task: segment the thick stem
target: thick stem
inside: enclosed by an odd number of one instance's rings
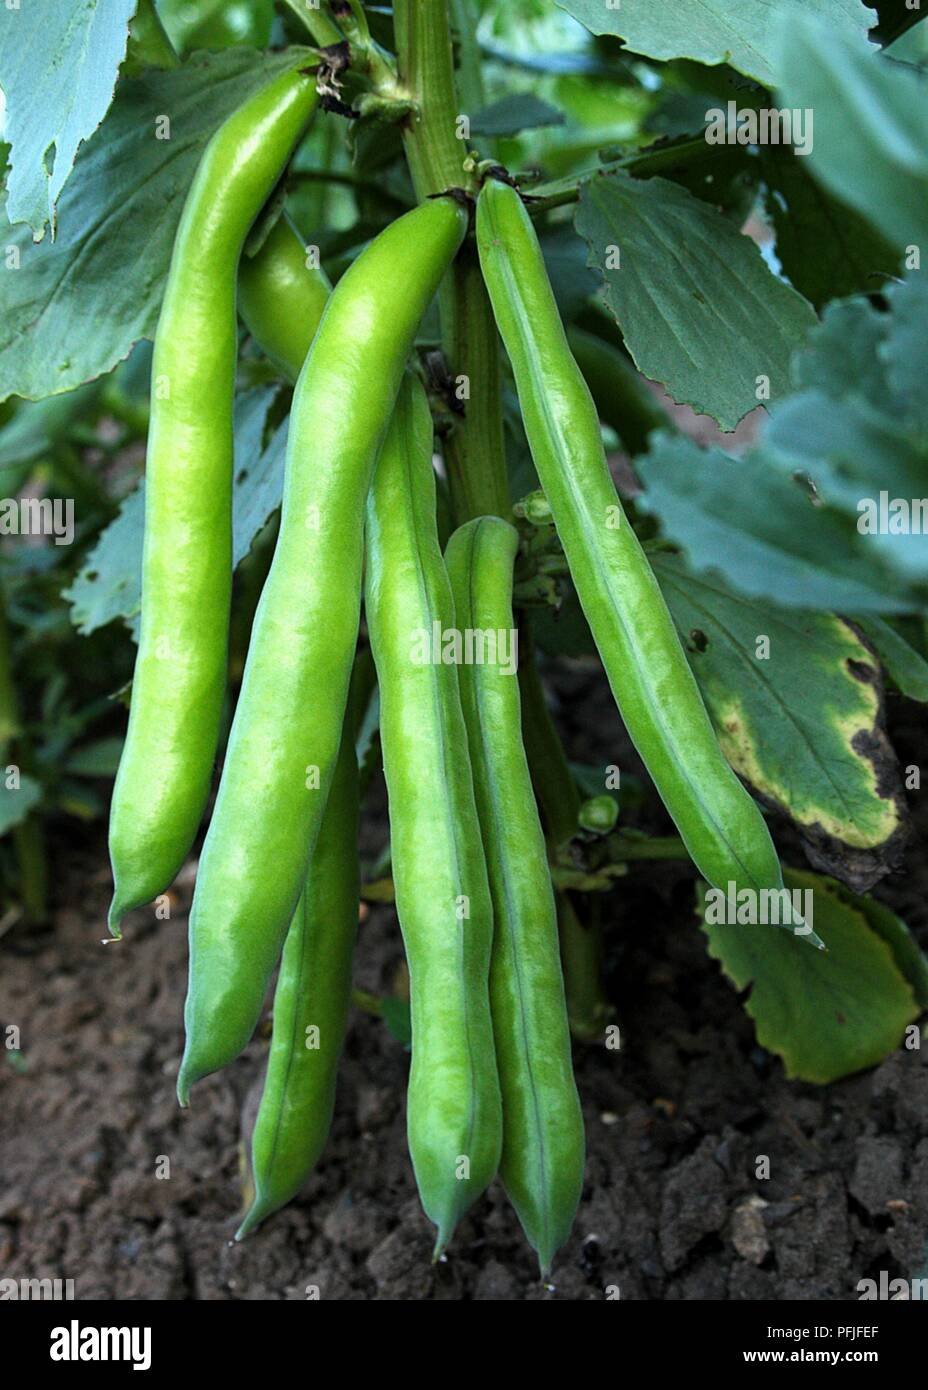
[[[497,330],[473,245],[467,245],[458,257],[441,291],[442,338],[452,382],[466,381],[464,412],[446,443],[445,450],[455,523],[459,525],[475,516],[496,514],[508,519],[511,509],[505,460],[500,379],[500,351]],[[400,78],[417,107],[404,126],[406,154],[418,199],[461,185],[467,149],[459,133],[448,0],[396,0],[394,11]]]
[[[506,468],[498,333],[474,246],[466,244],[453,266],[442,302],[444,346],[455,386],[459,378],[467,382],[467,399],[463,402],[464,410],[445,442],[444,450],[455,525],[483,515],[497,515],[511,520],[511,503]]]
[[[406,154],[417,196],[421,200],[461,184],[466,147],[458,135],[458,116],[447,0],[394,0],[394,20],[400,82],[417,106],[404,126]]]
[[[477,0],[451,0],[451,15],[458,38],[460,58],[458,76],[458,86],[465,111],[471,116],[486,104],[486,92],[483,77],[482,59],[477,34],[479,17]]]

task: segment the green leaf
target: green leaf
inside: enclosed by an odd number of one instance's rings
[[[517,93],[504,97],[479,111],[471,117],[471,132],[474,137],[495,137],[516,135],[525,130],[564,125],[565,121],[563,114],[550,104],[528,93]]]
[[[103,531],[81,570],[63,596],[71,605],[71,621],[85,636],[117,618],[125,622],[137,641],[141,609],[141,572],[144,523],[144,482],[126,498],[116,519]],[[277,429],[266,447],[262,446],[269,411],[275,396],[275,388],[265,386],[238,395],[235,410],[235,451],[233,497],[233,562],[236,567],[248,552],[255,536],[279,504],[282,496],[287,427],[286,419]]]
[[[7,101],[5,136],[11,147],[11,167],[7,182],[7,216],[11,222],[28,224],[39,241],[49,220],[55,228],[55,205],[73,167],[79,145],[95,132],[111,103],[120,64],[125,54],[129,22],[138,0],[107,0],[107,4],[26,4],[0,7],[0,83]]]
[[[747,596],[769,598],[783,606],[865,614],[918,612],[928,601],[928,535],[922,527],[919,508],[928,475],[928,439],[919,419],[918,368],[928,321],[925,282],[914,276],[888,294],[890,313],[882,313],[863,300],[833,305],[793,364],[799,389],[774,407],[757,444],[736,462],[718,449],[700,450],[688,440],[652,437],[651,453],[637,462],[648,489],[637,504],[659,517],[664,534],[686,549],[690,567],[698,573],[715,572]],[[900,534],[895,511],[897,506],[909,529]]]
[[[176,72],[151,71],[119,85],[115,101],[95,138],[81,148],[59,204],[59,236],[34,246],[28,228],[21,225],[5,233],[6,255],[0,262],[0,401],[13,394],[35,399],[64,392],[106,372],[129,353],[134,341],[154,334],[175,235],[183,203],[204,146],[222,121],[279,72],[292,67],[299,49],[257,60],[254,53],[235,49],[216,55],[198,55]],[[168,112],[171,138],[155,138]],[[15,250],[20,265],[10,265]]]
[[[7,834],[10,830],[23,822],[42,797],[42,788],[39,782],[26,775],[20,775],[18,789],[12,789],[7,786],[4,770],[0,768],[0,836]]]
[[[883,289],[887,278],[898,273],[900,256],[864,217],[837,201],[811,177],[805,158],[797,158],[788,148],[768,146],[760,150],[761,167],[767,190],[767,206],[776,232],[776,251],[784,272],[799,292],[818,309],[834,299],[858,293],[873,293]]]
[[[401,999],[394,996],[386,996],[380,1001],[381,1007],[381,1016],[388,1030],[397,1042],[409,1051],[412,1044],[412,1034],[410,1008],[408,1000]]]
[[[894,684],[904,696],[922,702],[928,702],[928,664],[922,655],[912,648],[902,635],[888,623],[877,617],[872,616],[865,619],[858,619],[858,625],[875,649],[885,670]]]
[[[108,737],[86,744],[70,755],[65,762],[64,771],[72,775],[77,776],[110,778],[115,776],[123,745],[123,739],[119,737]]]
[[[911,985],[915,999],[921,1009],[928,1009],[928,960],[915,940],[906,924],[883,904],[871,898],[860,898],[851,894],[839,884],[830,884],[836,895],[862,912],[871,928],[888,946],[899,971]]]
[[[864,38],[877,16],[860,0],[754,0],[741,0],[735,5],[729,0],[675,0],[657,4],[652,0],[623,0],[613,8],[598,0],[557,0],[558,5],[566,10],[593,33],[617,35],[634,51],[659,60],[690,58],[711,66],[726,62],[740,72],[770,86],[774,76],[778,42],[776,23],[781,17],[790,27],[810,11],[822,17],[835,41],[842,35]]]
[[[850,624],[832,615],[790,611],[744,599],[720,582],[692,574],[680,558],[655,555],[654,567],[704,697],[722,749],[730,764],[763,800],[794,820],[815,863],[862,892],[896,866],[906,834],[905,805],[896,759],[885,732],[879,673],[871,652]]]
[[[698,574],[720,577],[749,597],[767,599],[789,607],[856,612],[907,612],[919,607],[923,596],[876,561],[852,518],[826,506],[815,507],[806,489],[793,479],[792,471],[772,452],[758,445],[737,462],[717,448],[703,450],[689,440],[660,434],[653,440],[650,454],[635,461],[648,487],[636,505],[658,517],[663,534],[684,548],[691,569]]]
[[[63,597],[71,604],[71,620],[80,633],[88,635],[117,618],[123,620],[137,640],[140,613],[141,563],[144,522],[144,490],[140,484],[124,501],[117,516],[102,532],[83,566],[70,586],[63,591]]]
[[[673,398],[715,418],[727,431],[758,404],[758,378],[767,378],[773,400],[786,393],[790,383],[790,359],[817,321],[810,303],[771,272],[755,243],[710,205],[664,179],[635,180],[624,174],[598,177],[583,185],[575,226],[590,246],[589,264],[601,269],[605,282],[604,300],[619,324],[637,367],[648,377],[665,385]],[[620,269],[608,269],[612,248],[619,248]]]
[[[14,401],[15,410],[11,418],[0,430],[0,497],[14,497],[34,468],[48,459],[62,442],[66,441],[76,424],[97,414],[103,382],[94,382],[67,394],[41,401]]]
[[[758,1043],[783,1059],[787,1077],[824,1085],[880,1062],[903,1042],[906,1027],[921,1013],[912,986],[897,961],[917,970],[924,989],[924,961],[914,967],[897,934],[892,949],[884,937],[885,923],[877,931],[869,918],[873,908],[826,879],[810,873],[787,870],[783,877],[790,892],[812,893],[814,928],[826,944],[826,951],[813,952],[788,932],[761,925],[714,925],[706,921],[707,888],[700,887],[698,908],[710,952],[739,991],[753,986],[745,1007],[755,1024]]]
[[[887,335],[879,353],[885,366],[887,380],[893,394],[916,435],[928,430],[928,393],[924,387],[928,378],[928,275],[911,275],[904,283],[891,285],[886,293],[892,314],[893,332]]]
[[[831,28],[804,18],[784,28],[779,73],[779,99],[784,106],[814,110],[814,144],[808,160],[812,173],[839,199],[862,215],[899,249],[928,244],[928,88],[918,74],[866,45],[846,42]]]

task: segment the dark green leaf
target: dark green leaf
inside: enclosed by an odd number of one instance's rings
[[[566,124],[563,114],[550,104],[528,93],[520,93],[507,96],[482,109],[471,117],[471,134],[475,137],[492,137],[516,135],[522,131]]]
[[[928,87],[916,74],[864,44],[846,42],[830,28],[804,18],[784,32],[779,85],[783,105],[815,111],[814,144],[808,160],[812,173],[838,198],[858,212],[899,249],[928,245]]]
[[[771,272],[755,243],[712,207],[664,179],[635,180],[623,174],[597,178],[584,186],[575,224],[590,246],[589,263],[600,269],[605,281],[604,299],[619,324],[638,368],[648,377],[665,385],[673,398],[715,418],[724,429],[732,429],[761,399],[759,384],[767,384],[773,400],[788,390],[790,358],[816,322],[812,306]],[[618,251],[620,266],[610,269]]]
[[[877,16],[860,0],[776,0],[740,0],[736,6],[729,0],[674,0],[656,5],[653,0],[622,0],[617,6],[608,6],[601,0],[556,0],[559,5],[595,34],[612,34],[623,38],[630,49],[656,59],[691,58],[710,66],[726,62],[739,71],[769,85],[773,78],[778,47],[777,22],[781,17],[790,24],[810,11],[822,17],[835,39],[844,34],[863,39]]]

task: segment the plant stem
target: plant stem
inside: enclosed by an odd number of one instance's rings
[[[358,989],[352,989],[351,1003],[360,1010],[374,1016],[382,1017],[382,1001],[376,996],[366,991]]]
[[[560,738],[549,711],[537,665],[529,628],[524,623],[520,630],[519,679],[522,702],[522,734],[541,816],[551,852],[570,841],[577,830],[581,799]],[[583,924],[566,892],[556,893],[562,966],[571,1032],[579,1041],[601,1040],[603,1024],[612,1013],[603,984],[601,934],[598,923]]]
[[[500,378],[500,352],[498,334],[473,243],[467,243],[462,250],[444,284],[440,295],[443,347],[452,382],[467,382],[464,414],[445,443],[445,452],[455,525],[459,525],[475,516],[495,514],[508,519],[511,509],[505,461]],[[461,185],[467,148],[458,135],[458,107],[455,89],[448,0],[397,0],[394,8],[400,77],[417,108],[404,125],[406,154],[418,199]]]
[[[319,47],[329,47],[343,41],[343,35],[332,19],[320,9],[308,4],[306,0],[283,0],[289,9],[300,19],[310,34],[315,45]]]
[[[406,154],[418,200],[460,185],[466,148],[458,135],[458,116],[447,0],[394,0],[394,20],[400,81],[416,105],[416,111],[405,121],[404,130]]]
[[[444,450],[454,521],[457,526],[480,515],[497,515],[511,520],[511,504],[505,460],[499,342],[498,333],[474,245],[466,243],[453,266],[447,290],[442,300],[444,349],[454,381],[462,378],[467,381],[468,393],[463,417],[459,417],[446,440]]]
[[[602,945],[598,908],[594,906],[594,920],[585,925],[581,920],[568,893],[562,892],[557,895],[558,922],[568,1019],[572,1035],[580,1042],[602,1042],[604,1028],[613,1011],[606,998],[602,984]]]
[[[26,919],[34,924],[46,921],[48,910],[48,869],[43,831],[40,822],[35,814],[31,814],[14,828],[11,836],[19,873],[19,893]]]
[[[622,170],[641,176],[658,174],[665,170],[697,161],[715,148],[723,150],[725,146],[709,147],[702,135],[674,145],[641,151],[609,163],[597,170],[597,174],[603,175]],[[578,183],[548,196],[531,198],[526,207],[532,216],[538,216],[553,209],[578,202],[580,198],[580,188],[585,179],[581,178]]]
[[[518,675],[522,704],[522,733],[542,820],[550,844],[556,849],[571,840],[577,832],[581,798],[569,766],[561,740],[549,711],[535,656],[534,646],[527,623],[520,625]]]
[[[483,78],[482,60],[477,34],[479,15],[475,0],[451,0],[451,14],[455,30],[458,36],[460,60],[458,75],[458,84],[465,111],[472,115],[486,104],[486,93]]]

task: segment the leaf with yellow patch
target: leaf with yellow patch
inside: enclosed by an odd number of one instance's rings
[[[855,627],[833,615],[782,609],[738,595],[716,577],[693,574],[680,557],[654,556],[654,567],[679,630],[724,751],[732,766],[763,800],[796,822],[813,863],[858,891],[866,890],[897,865],[908,832],[897,761],[885,733],[879,663]]]

